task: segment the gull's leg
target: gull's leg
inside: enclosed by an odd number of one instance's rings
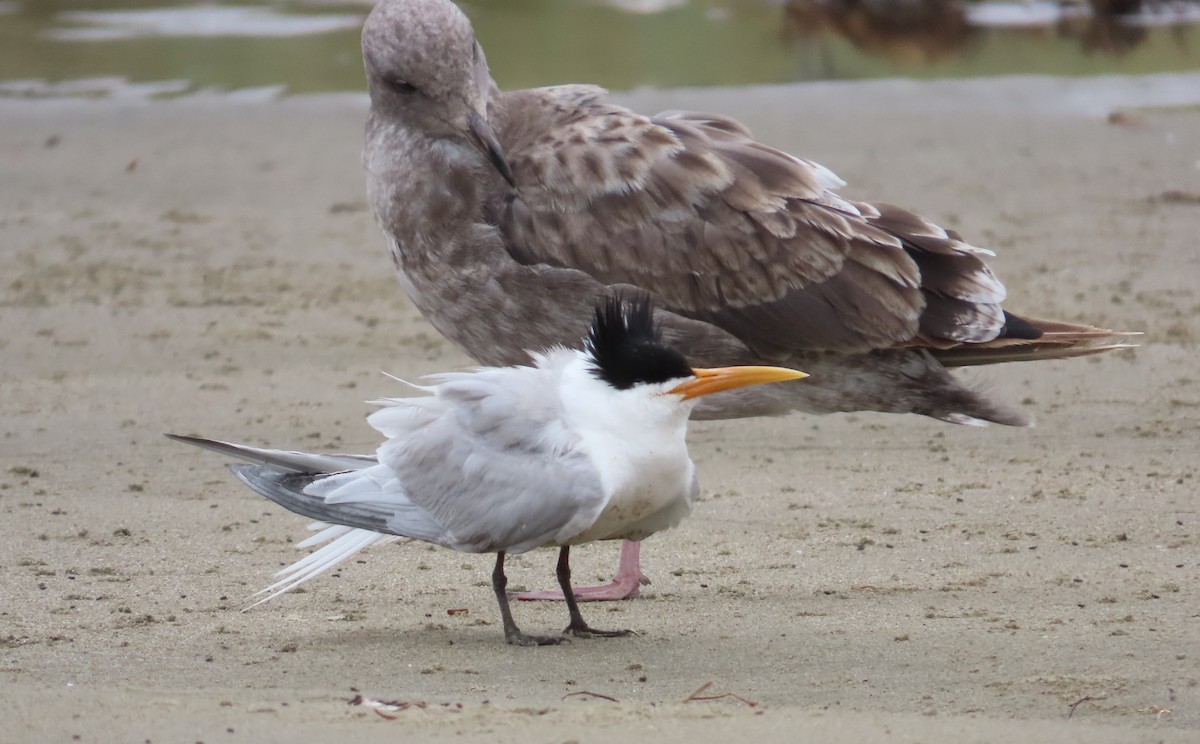
[[[640,570],[640,542],[623,541],[618,571],[612,582],[606,585],[589,587],[579,587],[574,590],[577,601],[608,601],[634,598],[640,595],[640,585],[652,583]],[[564,595],[558,591],[521,592],[513,596],[519,600],[549,600],[560,601],[564,599]]]
[[[498,552],[492,578],[493,588],[499,604],[506,639],[509,644],[524,646],[553,645],[562,643],[565,639],[560,636],[533,636],[522,633],[516,625],[512,616],[506,591],[507,578],[504,572],[505,553]]]
[[[632,631],[628,630],[606,631],[591,629],[583,619],[579,611],[578,603],[570,583],[569,546],[561,546],[556,572],[561,590],[567,604],[570,617],[570,623],[563,633],[570,633],[578,637],[617,637],[630,635]]]

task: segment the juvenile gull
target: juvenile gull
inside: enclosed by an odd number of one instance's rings
[[[745,126],[725,116],[675,111],[646,116],[606,102],[602,88],[580,84],[508,92],[498,90],[467,17],[450,0],[382,0],[364,23],[362,44],[371,102],[364,153],[369,204],[382,229],[402,284],[417,307],[441,333],[482,364],[514,364],[527,360],[526,350],[573,343],[596,298],[632,285],[652,295],[668,341],[701,364],[781,364],[809,370],[811,382],[743,389],[703,399],[692,412],[695,419],[864,410],[920,414],[959,424],[1030,425],[1029,415],[956,381],[947,368],[1084,355],[1126,346],[1122,333],[1016,315],[1000,308],[1007,290],[983,261],[992,253],[911,212],[893,206],[852,201],[835,193],[843,182],[821,165],[757,143]],[[636,596],[642,577],[637,545],[626,545],[614,584],[578,591],[585,600]]]
[[[249,462],[230,466],[244,484],[288,509],[323,522],[324,531],[301,545],[329,544],[282,571],[283,579],[265,590],[269,599],[333,568],[369,545],[405,536],[465,552],[496,552],[493,582],[507,641],[521,646],[560,643],[563,637],[524,635],[513,620],[506,591],[505,556],[539,547],[561,546],[557,572],[571,620],[564,632],[579,636],[620,636],[630,631],[598,631],[585,624],[570,588],[569,546],[597,540],[638,539],[675,526],[690,513],[698,488],[684,438],[691,409],[701,397],[737,387],[804,378],[802,372],[765,366],[695,369],[660,337],[650,305],[643,299],[626,303],[610,298],[598,307],[583,351],[559,347],[533,356],[533,366],[494,368],[435,376],[426,397],[386,399],[368,421],[386,438],[373,457],[313,454],[264,449],[192,437],[171,437]]]

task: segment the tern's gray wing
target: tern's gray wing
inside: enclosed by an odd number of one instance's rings
[[[291,590],[328,571],[367,547],[396,539],[388,528],[402,513],[394,507],[384,511],[367,504],[346,508],[331,509],[322,499],[305,493],[305,487],[329,473],[366,470],[378,466],[373,455],[319,454],[257,447],[197,437],[167,434],[168,438],[214,451],[252,464],[233,464],[229,466],[238,478],[259,493],[294,512],[321,520],[309,528],[321,531],[296,546],[302,548],[327,543],[324,547],[277,573],[279,580],[259,593],[268,595],[258,602],[264,602]],[[418,509],[410,506],[403,514],[409,533],[441,534],[440,528]]]
[[[517,180],[515,191],[493,201],[491,219],[500,226],[510,252],[519,262],[576,268],[607,284],[629,283],[651,291],[665,308],[695,318],[714,322],[758,349],[859,351],[916,343],[946,344],[989,341],[1001,331],[1005,319],[999,305],[1006,291],[978,256],[989,253],[962,242],[958,236],[900,208],[851,202],[833,192],[843,183],[826,168],[755,142],[743,126],[729,118],[676,111],[648,118],[598,100],[603,91],[586,85],[504,93],[494,104],[493,120]]]
[[[332,509],[339,503],[369,502],[386,507],[394,503],[411,503],[443,529],[440,536],[414,535],[399,520],[387,523],[386,532],[415,536],[465,552],[522,552],[542,545],[562,543],[591,524],[606,504],[601,481],[586,455],[578,449],[578,437],[564,428],[554,369],[500,368],[441,376],[434,397],[394,399],[368,420],[389,439],[378,449],[379,467],[317,481],[306,491],[323,497]]]
[[[230,456],[249,464],[230,464],[230,470],[243,482],[257,492],[293,512],[316,519],[322,523],[435,542],[443,540],[444,530],[423,509],[409,501],[403,490],[394,483],[394,472],[378,463],[374,455],[320,454],[257,447],[203,438],[167,434],[168,438]],[[354,498],[338,501],[324,498],[334,485],[349,482],[354,483]]]
[[[168,439],[196,446],[245,461],[298,473],[328,473],[340,471],[365,468],[376,463],[375,455],[339,454],[320,454],[255,447],[217,440],[181,435],[167,434]]]

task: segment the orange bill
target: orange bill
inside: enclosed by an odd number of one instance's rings
[[[740,366],[721,368],[693,368],[694,378],[679,385],[669,391],[689,399],[724,391],[752,385],[801,379],[807,377],[806,373],[781,367],[761,366]]]

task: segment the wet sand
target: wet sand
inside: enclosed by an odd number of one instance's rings
[[[646,110],[683,106],[733,113],[765,139],[826,164],[850,183],[844,193],[912,207],[998,251],[994,264],[1017,311],[1147,332],[1143,347],[1095,358],[985,369],[970,376],[1038,413],[1036,429],[960,428],[925,419],[867,414],[696,424],[689,439],[707,493],[689,522],[646,543],[646,569],[654,582],[637,601],[583,607],[596,626],[633,627],[640,635],[528,650],[504,646],[488,579],[492,561],[411,543],[374,550],[335,575],[247,614],[237,611],[289,561],[307,523],[245,490],[222,469],[220,458],[166,441],[162,432],[194,433],[286,447],[368,451],[376,445],[363,400],[401,392],[380,370],[406,378],[469,364],[427,326],[401,294],[364,203],[359,158],[364,103],[358,96],[253,102],[199,98],[164,103],[0,101],[0,532],[0,739],[6,742],[436,740],[486,741],[749,740],[980,742],[1187,742],[1200,730],[1200,556],[1195,469],[1200,456],[1200,321],[1200,109],[1113,109],[1148,101],[1149,81],[1121,81],[1100,96],[1094,81],[1006,81],[949,84],[881,83],[722,91],[643,92],[623,98]],[[553,584],[553,552],[535,552],[513,561],[512,582],[532,588]],[[604,579],[615,564],[615,544],[576,550],[578,580]],[[566,624],[561,605],[519,604],[517,622],[534,633]],[[346,703],[358,695],[416,704],[385,717]],[[683,702],[705,683],[740,697]]]

